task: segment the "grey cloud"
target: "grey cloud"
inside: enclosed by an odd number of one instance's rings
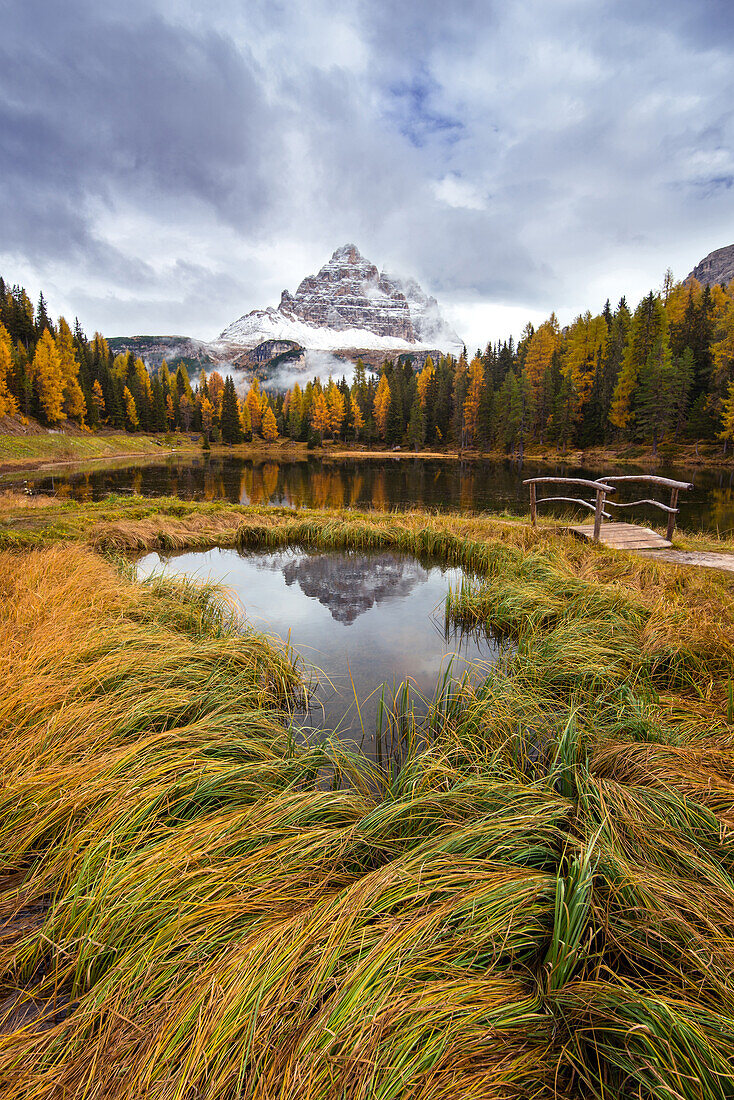
[[[104,7],[82,0],[56,5],[29,0],[6,17],[0,47],[0,251],[43,273],[62,259],[84,306],[117,331],[156,327],[214,331],[237,313],[266,304],[285,283],[285,258],[292,246],[322,262],[342,240],[353,239],[377,262],[420,279],[428,288],[456,301],[494,300],[549,309],[563,301],[584,309],[588,270],[639,270],[641,282],[685,252],[686,271],[705,251],[734,239],[730,205],[733,174],[732,27],[728,3],[643,0],[582,4],[575,0],[527,0],[523,3],[357,0],[275,3],[216,0],[206,12],[191,0],[110,0]]]

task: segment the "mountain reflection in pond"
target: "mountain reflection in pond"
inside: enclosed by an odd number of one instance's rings
[[[461,569],[424,566],[412,557],[388,553],[308,553],[290,548],[275,552],[241,552],[219,549],[162,558],[152,553],[138,562],[140,576],[159,571],[221,582],[236,595],[251,626],[289,642],[308,664],[319,669],[319,683],[309,716],[301,717],[302,724],[338,731],[343,741],[362,742],[368,753],[374,744],[381,686],[387,684],[386,698],[407,678],[417,693],[431,700],[440,677],[448,670],[457,678],[467,671],[476,680],[499,658],[499,645],[492,639],[474,632],[445,634],[444,605],[447,589],[461,584]]]
[[[415,560],[390,554],[370,555],[339,555],[321,554],[288,561],[282,568],[287,586],[297,581],[305,595],[317,599],[322,606],[327,607],[335,621],[345,624],[352,624],[359,615],[389,598],[396,599],[406,598],[418,583],[425,583],[429,574]]]

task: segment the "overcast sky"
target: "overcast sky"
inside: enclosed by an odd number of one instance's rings
[[[249,309],[273,305],[347,240],[388,271],[414,276],[435,295],[470,348],[514,332],[555,308],[563,320],[626,293],[631,302],[660,283],[668,264],[680,279],[710,250],[734,242],[734,13],[730,0],[414,0],[196,0],[0,0],[0,274],[48,297],[51,309],[110,335],[181,333],[208,339]]]

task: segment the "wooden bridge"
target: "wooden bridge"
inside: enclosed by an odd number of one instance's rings
[[[586,479],[549,477],[527,479],[522,483],[529,486],[531,521],[535,527],[537,520],[537,508],[539,504],[550,502],[562,502],[590,509],[594,514],[593,523],[569,525],[566,529],[578,535],[614,548],[635,550],[648,549],[662,549],[670,547],[675,526],[679,492],[691,489],[692,484],[652,475],[626,475],[622,476],[604,477],[595,481]],[[626,522],[603,522],[614,518],[605,508],[632,508],[641,505],[652,505],[668,515],[667,529],[665,538],[649,528]],[[616,483],[627,482],[645,483],[670,490],[669,505],[650,498],[621,503],[607,499],[616,492]],[[590,489],[596,494],[593,500],[586,500],[580,497],[562,496],[538,497],[537,486],[543,484],[578,486]]]

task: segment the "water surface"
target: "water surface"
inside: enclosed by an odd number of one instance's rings
[[[386,683],[388,698],[403,680],[409,680],[414,691],[430,700],[439,679],[448,671],[457,678],[467,671],[474,679],[481,678],[500,655],[499,644],[481,632],[445,632],[445,598],[449,587],[461,584],[462,570],[425,565],[410,556],[388,553],[310,553],[291,548],[273,552],[239,552],[228,548],[163,557],[153,553],[139,561],[140,576],[158,571],[223,582],[237,597],[251,626],[289,642],[307,663],[320,670],[311,712],[300,721],[324,729],[340,731],[342,740],[360,743],[364,739],[365,752],[373,752],[381,686]]]
[[[111,492],[136,492],[147,496],[172,495],[187,499],[295,507],[368,508],[385,509],[418,507],[443,511],[528,513],[528,489],[522,483],[524,478],[538,476],[598,477],[600,472],[560,462],[556,465],[480,460],[466,462],[450,459],[386,457],[361,459],[334,459],[311,456],[284,462],[219,455],[214,457],[176,457],[75,471],[25,475],[30,488],[80,500],[99,500]],[[731,533],[734,529],[734,470],[669,469],[657,471],[662,475],[694,483],[694,491],[681,494],[679,524],[683,530],[709,530]],[[666,518],[659,510],[644,508],[619,512],[620,519],[664,525]],[[656,494],[641,486],[620,487],[616,500],[631,500]],[[607,475],[645,472],[628,466],[606,469]],[[552,515],[553,505],[542,506],[542,514]],[[579,520],[589,519],[589,512],[579,509]],[[667,504],[665,493],[658,498]]]

